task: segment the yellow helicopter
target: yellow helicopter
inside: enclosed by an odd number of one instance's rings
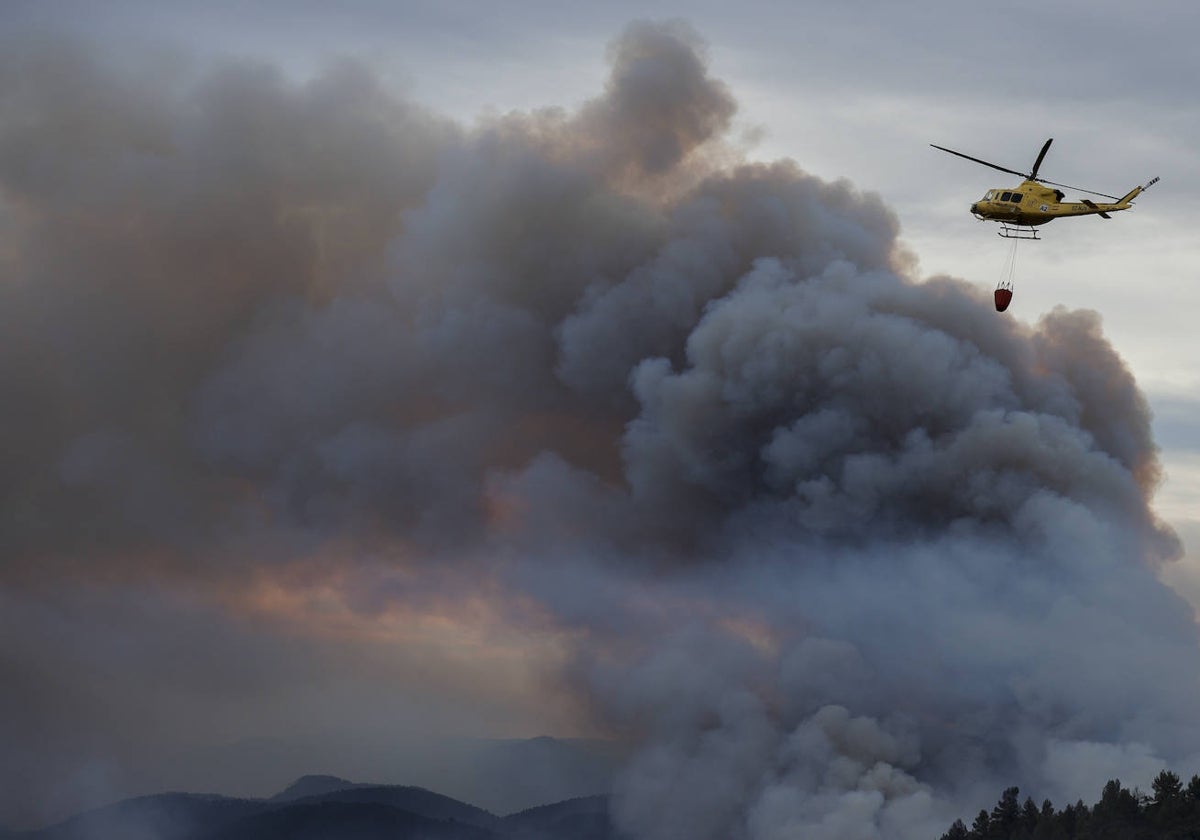
[[[1109,213],[1130,209],[1133,199],[1158,181],[1157,176],[1144,185],[1136,187],[1120,198],[1095,191],[1061,184],[1038,177],[1038,171],[1054,138],[1046,141],[1028,174],[1001,166],[934,144],[929,144],[934,148],[1025,179],[1017,188],[989,190],[982,199],[971,205],[970,211],[977,219],[1000,222],[1002,226],[999,236],[1016,239],[1040,239],[1036,227],[1058,218],[1089,215],[1098,215],[1104,219],[1111,219]],[[1085,197],[1073,202],[1064,202],[1065,193],[1052,187],[1061,187],[1112,200],[1116,203],[1099,203]]]

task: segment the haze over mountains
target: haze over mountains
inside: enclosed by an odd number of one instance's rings
[[[355,783],[332,776],[306,776],[267,799],[249,799],[181,793],[167,793],[127,800],[82,814],[40,830],[0,835],[33,840],[300,840],[336,837],[340,840],[528,840],[609,840],[618,836],[610,824],[607,796],[578,798],[502,816],[422,788]]]
[[[608,791],[622,756],[620,745],[603,742],[542,737],[530,739],[433,739],[398,742],[348,738],[343,741],[265,738],[251,739],[220,747],[193,751],[177,756],[170,784],[178,789],[218,791],[265,797],[294,776],[296,768],[330,768],[343,777],[404,781],[438,791],[498,813],[510,813],[547,803]]]

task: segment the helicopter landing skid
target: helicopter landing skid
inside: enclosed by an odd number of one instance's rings
[[[1011,239],[1020,239],[1040,241],[1039,231],[1035,227],[1002,223],[998,235],[1004,238]]]

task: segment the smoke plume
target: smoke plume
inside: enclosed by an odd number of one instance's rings
[[[331,600],[358,616],[475,610],[563,645],[552,676],[580,718],[634,745],[612,802],[619,825],[645,840],[930,837],[1010,783],[1050,798],[1090,795],[1109,777],[1170,765],[1192,772],[1200,755],[1200,647],[1191,610],[1154,575],[1179,547],[1149,506],[1159,473],[1146,402],[1092,312],[1057,310],[1032,327],[995,314],[977,285],[913,275],[895,217],[877,196],[812,176],[794,162],[748,163],[727,138],[736,105],[686,24],[633,23],[612,45],[606,90],[579,110],[505,114],[463,127],[389,93],[369,70],[347,63],[299,86],[268,67],[236,63],[201,77],[126,71],[79,46],[45,43],[0,57],[0,300],[2,419],[0,546],[7,626],[0,649],[7,684],[2,788],[20,799],[44,797],[74,751],[100,756],[146,720],[116,710],[130,700],[102,680],[111,652],[89,646],[86,666],[64,652],[123,597],[193,592],[207,606],[182,618],[143,607],[149,629],[195,624],[219,654],[167,690],[150,674],[177,653],[170,641],[140,653],[140,702],[205,719],[223,687],[256,698],[256,681],[302,682],[271,644],[245,646],[241,594],[268,580],[324,594],[297,607],[314,623]],[[340,660],[344,650],[298,651],[283,656]],[[64,669],[92,674],[86,691]],[[67,619],[83,603],[95,617]]]

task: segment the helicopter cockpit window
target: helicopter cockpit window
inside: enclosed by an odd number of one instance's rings
[[[1016,192],[1011,194],[1011,201],[1016,203],[1020,203],[1022,199],[1022,193]]]
[[[1011,201],[1013,193],[1009,192],[1004,192],[1000,197],[1000,201]]]

